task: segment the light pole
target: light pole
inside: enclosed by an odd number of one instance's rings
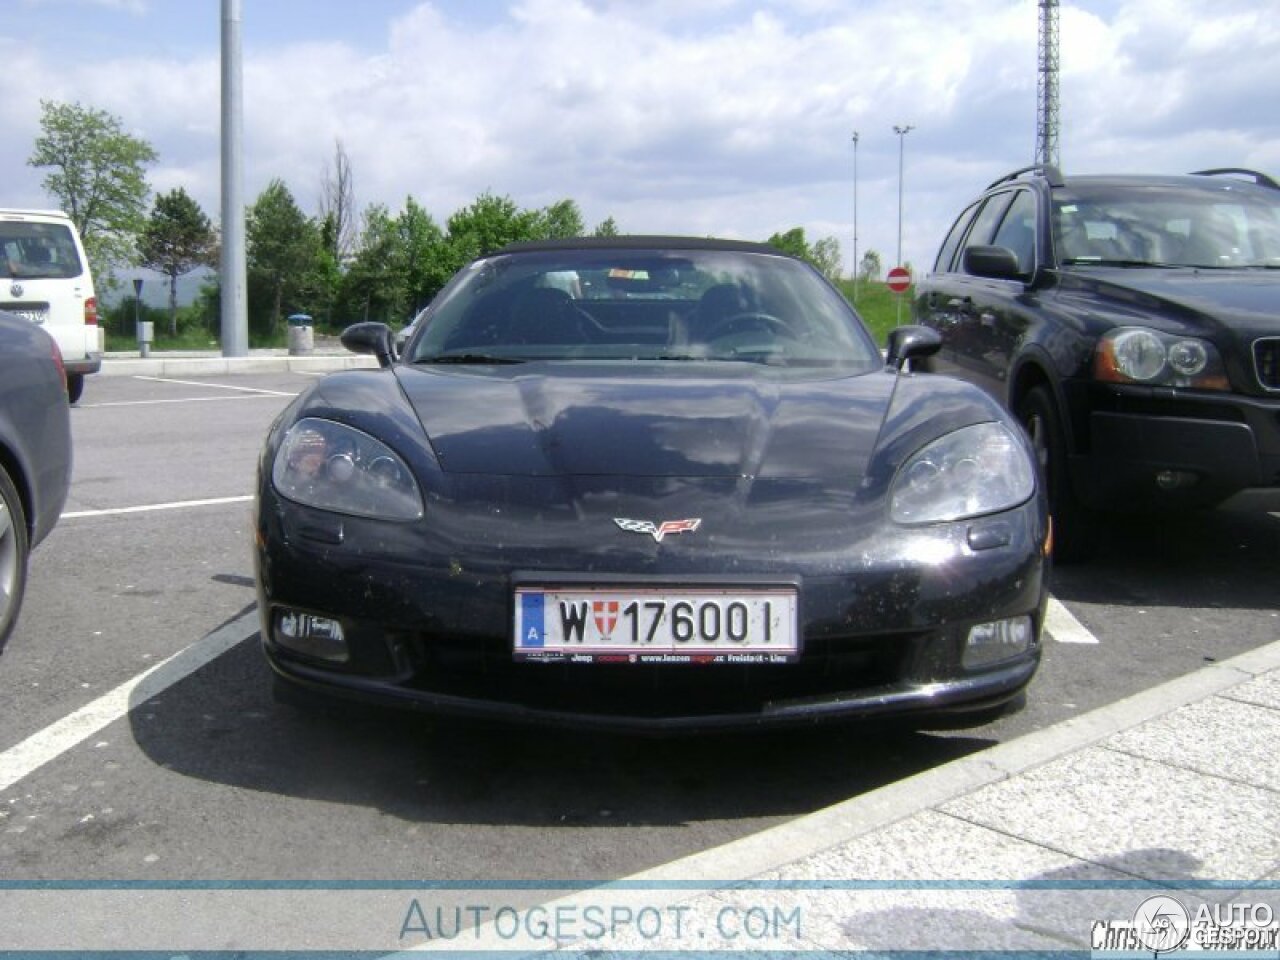
[[[899,138],[899,174],[898,219],[898,234],[896,262],[895,266],[902,267],[902,230],[903,208],[903,164],[905,137],[907,133],[914,129],[913,125],[896,125],[892,128]],[[896,314],[896,322],[900,323],[901,317],[901,297],[899,297]]]
[[[857,152],[859,140],[859,134],[856,130],[852,134],[853,156],[853,299],[856,306],[858,295],[859,266],[858,257],[858,171]]]

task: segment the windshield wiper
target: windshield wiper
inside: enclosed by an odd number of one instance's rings
[[[457,352],[425,357],[410,361],[415,364],[463,364],[484,365],[517,364],[527,362],[523,359],[507,356],[501,356],[471,352]]]

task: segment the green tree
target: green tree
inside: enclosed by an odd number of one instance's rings
[[[94,273],[108,285],[113,266],[129,262],[135,252],[134,239],[144,225],[148,190],[143,167],[156,161],[158,154],[148,142],[125,132],[120,119],[104,111],[82,106],[42,100],[41,131],[27,165],[37,168],[51,168],[42,185],[74,222],[82,237]]]
[[[601,237],[613,237],[619,235],[619,231],[616,221],[611,215],[595,227],[594,236]]]
[[[783,233],[775,233],[768,238],[768,244],[783,252],[802,259],[810,260],[810,250],[806,240],[803,228],[797,227]]]
[[[840,279],[842,255],[838,240],[833,236],[827,236],[815,242],[810,249],[809,261],[826,277],[833,282]]]
[[[863,255],[858,267],[860,280],[879,280],[882,270],[882,262],[881,255],[873,249],[868,249]]]
[[[403,314],[403,305],[407,297],[406,259],[395,219],[391,217],[385,205],[375,204],[365,209],[363,227],[357,241],[356,251],[342,278],[340,301],[346,320],[379,320],[387,322]]]
[[[575,201],[571,199],[563,199],[536,212],[532,225],[533,239],[558,239],[580,237],[585,233],[586,228],[580,211]]]
[[[396,222],[396,230],[400,246],[399,255],[401,259],[407,297],[405,317],[425,306],[452,276],[447,266],[443,232],[427,211],[410,196]]]
[[[169,284],[169,333],[172,338],[177,336],[177,278],[201,266],[214,266],[217,256],[217,237],[210,220],[195,200],[180,187],[168,193],[159,196],[137,242],[138,259],[141,264],[166,276]]]
[[[314,298],[322,288],[323,262],[320,231],[316,223],[302,213],[284,182],[275,178],[258,197],[248,212],[246,230],[251,314],[265,318],[266,333],[277,335],[283,310],[310,308],[308,297]],[[255,292],[264,295],[267,302],[254,304]]]
[[[535,239],[538,214],[533,211],[522,210],[507,196],[498,197],[486,192],[466,207],[453,213],[447,221],[447,243],[450,249],[450,259],[453,264],[450,274],[478,256],[493,252],[510,243]]]

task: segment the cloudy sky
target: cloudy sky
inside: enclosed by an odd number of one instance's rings
[[[859,249],[875,248],[889,267],[897,250],[899,125],[913,125],[904,145],[903,258],[923,269],[959,208],[991,179],[1034,159],[1038,4],[1031,0],[242,0],[245,108],[245,185],[250,201],[275,176],[285,180],[305,210],[316,211],[324,168],[340,139],[353,163],[357,204],[384,203],[395,212],[411,194],[440,221],[487,189],[531,207],[573,197],[591,226],[612,215],[625,233],[669,232],[757,239],[801,225],[811,240],[833,234],[850,264],[854,230],[854,130],[857,134],[857,215]],[[1211,166],[1246,166],[1280,175],[1280,20],[1273,0],[1061,0],[1061,161],[1067,172],[1135,171],[1180,172]],[[219,203],[220,0],[4,0],[0,26],[0,181],[6,206],[48,206],[40,172],[25,164],[39,131],[40,99],[82,103],[113,113],[160,152],[149,178],[158,193],[183,185],[216,220]]]

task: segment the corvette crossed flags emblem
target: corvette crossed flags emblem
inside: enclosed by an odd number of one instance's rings
[[[701,523],[701,518],[697,518],[669,521],[665,521],[658,525],[648,521],[620,518],[614,518],[615,524],[624,531],[635,533],[649,534],[659,543],[669,534],[676,534],[696,531]]]

